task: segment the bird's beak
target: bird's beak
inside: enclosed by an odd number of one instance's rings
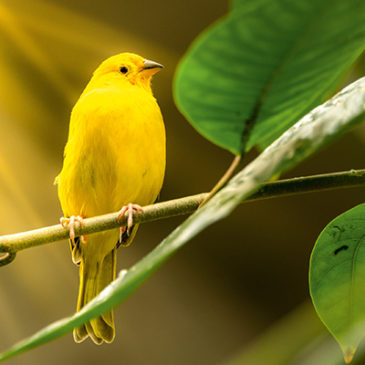
[[[153,74],[159,71],[159,69],[164,68],[164,66],[156,62],[149,60],[145,59],[144,61],[143,59],[143,67],[141,71],[149,70],[153,70],[154,71],[150,73]]]

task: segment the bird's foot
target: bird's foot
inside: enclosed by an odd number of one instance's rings
[[[75,230],[76,224],[80,224],[79,225],[81,228],[83,224],[83,217],[79,216],[71,216],[70,218],[62,217],[60,219],[60,224],[64,227],[69,227],[69,237],[72,242],[75,243]],[[87,242],[87,236],[82,234],[81,239],[82,243],[86,244]]]
[[[128,236],[129,236],[134,223],[133,222],[133,217],[134,211],[139,212],[143,212],[143,211],[142,207],[136,204],[129,204],[125,206],[119,211],[118,217],[118,221],[122,219],[126,214],[127,218],[127,225],[125,226],[121,226],[120,229],[119,243],[122,244],[122,237],[125,232],[126,232]]]

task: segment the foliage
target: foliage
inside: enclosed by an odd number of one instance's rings
[[[233,9],[226,17],[204,32],[196,39],[182,60],[176,74],[175,87],[175,96],[177,105],[193,126],[208,139],[236,154],[243,153],[254,145],[265,147],[279,136],[290,126],[322,100],[324,95],[330,91],[364,49],[365,35],[365,3],[361,1],[346,1],[310,0],[298,2],[283,0],[275,1],[235,1]]]
[[[361,204],[337,217],[327,225],[319,237],[314,248],[311,258],[310,273],[310,289],[314,305],[322,320],[340,344],[348,363],[352,358],[355,351],[364,336],[365,312],[365,303],[363,294],[365,290],[365,259],[364,246],[365,228],[363,223],[365,219],[365,204]]]

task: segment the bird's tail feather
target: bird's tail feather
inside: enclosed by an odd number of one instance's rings
[[[106,255],[103,261],[91,264],[82,260],[80,263],[80,287],[77,308],[77,312],[103,290],[111,281],[115,279],[116,263],[116,249],[114,248],[110,253]],[[115,329],[114,325],[113,312],[109,311],[94,319],[79,328],[74,329],[74,338],[76,342],[81,342],[89,336],[97,345],[105,342],[109,343],[113,341],[115,334]]]

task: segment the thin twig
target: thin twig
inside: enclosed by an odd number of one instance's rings
[[[207,195],[201,203],[200,202],[199,208],[203,206],[205,204],[213,197],[215,193],[221,189],[228,181],[232,176],[235,170],[239,164],[241,160],[241,155],[236,155],[234,159],[231,164],[227,170],[217,183]]]
[[[265,184],[245,202],[304,193],[360,186],[365,185],[365,169],[363,170],[352,170],[348,171],[281,180]],[[25,232],[1,236],[0,239],[0,253],[5,253],[0,258],[0,266],[7,264],[14,260],[17,251],[32,247],[69,238],[69,229],[58,224],[51,226]],[[175,216],[189,214],[195,211],[199,205],[208,196],[208,192],[147,206],[143,208],[143,213],[139,212],[134,213],[134,223],[141,223],[163,219]],[[77,235],[84,235],[112,229],[126,224],[126,217],[118,221],[118,212],[100,216],[84,219],[82,227],[77,226],[75,230]]]

